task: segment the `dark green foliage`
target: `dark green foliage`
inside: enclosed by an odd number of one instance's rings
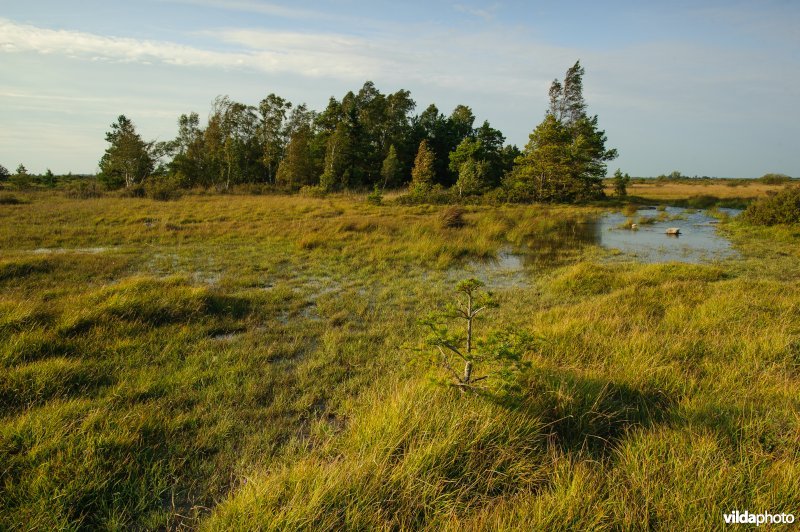
[[[675,170],[668,174],[663,174],[659,175],[656,179],[660,181],[679,181],[683,180],[692,179],[688,176],[684,175],[678,170]]]
[[[382,204],[383,199],[383,195],[381,190],[377,184],[376,184],[373,191],[367,196],[367,203],[378,206]]]
[[[416,117],[411,115],[417,105],[406,89],[384,95],[369,80],[356,92],[350,91],[339,100],[331,97],[325,110],[319,113],[270,93],[255,106],[234,101],[226,95],[214,99],[207,124],[202,128],[197,112],[179,116],[177,137],[169,142],[146,142],[137,134],[131,121],[121,115],[107,135],[110,146],[101,160],[101,181],[109,189],[125,187],[134,197],[144,194],[143,184],[149,176],[168,177],[181,188],[204,187],[224,191],[246,184],[264,184],[293,192],[305,186],[318,186],[326,192],[372,189],[378,183],[383,190],[407,185],[420,143],[426,142],[432,156],[432,170],[426,174],[424,188],[429,192],[437,186],[450,187],[458,183],[458,197],[475,195],[499,186],[521,152],[516,147],[504,145],[505,136],[486,121],[475,128],[475,116],[469,106],[457,105],[448,117],[432,104]],[[470,163],[463,173],[461,168],[465,161]]]
[[[765,184],[781,184],[789,182],[791,179],[791,177],[785,174],[779,173],[767,173],[758,179]]]
[[[795,224],[800,223],[800,186],[787,186],[779,192],[758,200],[750,205],[745,211],[742,216],[743,220],[754,225],[760,225]]]
[[[262,155],[261,162],[265,171],[265,181],[274,184],[279,164],[284,156],[289,139],[288,134],[287,121],[288,113],[292,107],[292,103],[272,93],[259,103],[258,109],[259,113],[259,124],[257,130]]]
[[[567,71],[563,85],[557,80],[553,82],[550,92],[551,104],[544,120],[533,132],[523,154],[517,158],[515,167],[506,184],[514,191],[510,194],[514,199],[556,202],[570,202],[591,200],[603,197],[602,182],[606,172],[606,163],[617,156],[616,150],[605,148],[606,138],[604,131],[598,129],[598,119],[596,115],[591,117],[586,114],[586,105],[582,96],[582,83],[583,69],[578,62]]]
[[[23,190],[29,188],[32,182],[32,178],[26,168],[23,164],[19,164],[16,170],[14,175],[11,176],[11,180],[17,188]]]
[[[313,184],[316,180],[314,164],[310,144],[311,131],[309,125],[303,124],[293,133],[288,145],[286,156],[279,164],[276,179],[277,184],[291,190],[295,190],[301,187]]]
[[[0,166],[0,182],[3,182],[8,180],[10,176],[10,172],[9,171],[5,166],[1,165]]]
[[[152,178],[147,180],[144,185],[145,194],[148,198],[160,201],[165,201],[176,200],[180,198],[182,194],[178,183],[176,179],[167,177],[161,177],[157,178]]]
[[[627,187],[630,182],[630,177],[627,173],[623,174],[618,168],[614,174],[613,179],[615,195],[620,198],[623,198],[627,196]]]
[[[56,178],[52,171],[48,168],[43,176],[41,180],[44,185],[50,188],[55,187],[56,183]]]
[[[124,115],[120,115],[115,123],[111,124],[111,130],[106,135],[106,140],[110,145],[106,150],[99,164],[100,170],[99,179],[109,188],[130,187],[142,181],[154,171],[155,162],[151,154],[153,143],[144,142],[136,131],[133,123]]]

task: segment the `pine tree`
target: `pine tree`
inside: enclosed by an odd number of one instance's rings
[[[100,178],[109,188],[130,187],[144,180],[153,170],[154,162],[150,154],[151,143],[144,142],[136,131],[133,123],[124,115],[120,115],[115,123],[111,125],[111,130],[106,135],[106,141],[110,143],[99,163],[100,171]]]
[[[427,140],[423,140],[420,144],[415,160],[411,175],[412,179],[409,188],[411,193],[415,195],[423,195],[428,193],[432,188],[435,178],[435,169],[434,171],[435,157],[434,152],[429,148]]]
[[[606,174],[606,162],[617,156],[617,150],[605,148],[606,138],[604,131],[599,129],[597,115],[590,117],[586,114],[586,104],[582,96],[584,70],[578,61],[567,71],[563,84],[555,79],[550,90],[550,106],[544,120],[533,132],[522,156],[518,157],[508,181],[520,199],[532,199],[538,201],[583,201],[603,196],[602,180]]]
[[[617,169],[613,177],[614,187],[615,193],[617,197],[623,198],[627,196],[627,186],[630,181],[630,177],[627,173],[623,174],[620,169]]]
[[[15,185],[20,189],[27,189],[31,184],[31,177],[27,169],[23,164],[19,164],[14,175],[12,176],[12,180]]]
[[[56,178],[52,171],[48,168],[47,168],[42,180],[43,184],[48,187],[53,188],[56,184]]]

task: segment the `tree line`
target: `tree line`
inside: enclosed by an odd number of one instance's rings
[[[290,191],[313,186],[325,192],[360,189],[409,187],[410,193],[421,198],[444,191],[462,197],[498,190],[510,200],[529,201],[580,201],[601,197],[607,162],[617,156],[616,150],[605,148],[606,134],[599,129],[597,116],[589,116],[582,92],[583,69],[578,61],[567,72],[563,82],[555,79],[550,90],[550,105],[541,124],[536,127],[523,151],[507,143],[504,135],[487,121],[477,125],[472,109],[460,104],[447,116],[433,104],[415,115],[416,103],[407,89],[384,95],[369,80],[356,92],[350,91],[339,100],[331,97],[325,110],[316,112],[271,93],[254,106],[222,96],[215,99],[204,128],[196,111],[179,117],[177,137],[167,142],[144,141],[126,116],[120,116],[105,136],[109,146],[100,160],[100,180],[109,188],[134,187],[150,179],[171,179],[178,187],[216,187],[223,190],[239,184],[259,183]]]

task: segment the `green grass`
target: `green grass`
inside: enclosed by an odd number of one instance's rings
[[[24,203],[0,208],[0,529],[112,528],[299,529],[715,529],[729,510],[798,514],[800,501],[800,231],[795,227],[754,228],[721,220],[742,257],[708,265],[604,262],[605,252],[583,241],[565,247],[562,241],[597,208],[536,206],[464,207],[462,228],[442,225],[440,206],[369,205],[363,196],[307,197],[189,195],[171,203],[129,198],[66,199],[53,193],[34,193]],[[501,305],[478,324],[478,332],[509,325],[535,334],[538,340],[527,356],[532,365],[514,402],[432,386],[412,349],[421,343],[415,320],[450,299],[453,285],[469,264],[491,259],[506,246],[530,246],[542,253],[530,275],[509,284],[482,273]]]

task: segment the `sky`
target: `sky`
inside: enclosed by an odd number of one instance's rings
[[[800,177],[800,3],[795,0],[728,1],[496,1],[370,1],[150,0],[126,1],[0,0],[0,163],[12,171],[22,162],[32,173],[94,173],[106,146],[105,133],[120,114],[126,114],[146,140],[168,140],[176,136],[178,116],[195,110],[205,120],[216,95],[228,95],[236,101],[254,105],[271,92],[322,111],[331,95],[338,99],[370,79],[384,94],[409,89],[420,113],[432,102],[447,115],[458,104],[470,105],[480,124],[485,119],[505,134],[508,143],[523,147],[548,106],[548,86],[578,59],[585,69],[584,92],[590,114],[599,115],[599,124],[620,156],[609,164],[609,174],[618,167],[634,176],[653,176],[677,170],[686,175],[754,177],[773,171]]]

